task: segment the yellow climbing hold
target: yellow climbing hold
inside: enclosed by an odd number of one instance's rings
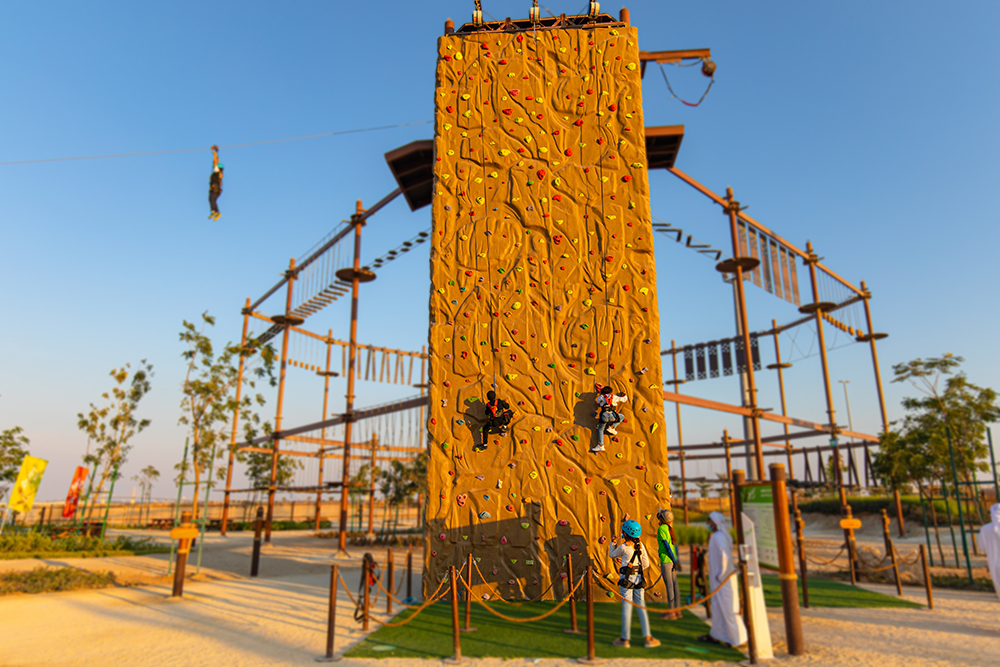
[[[608,481],[615,486],[619,485],[620,481],[620,479],[612,479]]]
[[[518,374],[511,373],[507,373],[509,374],[506,374],[507,379],[511,381],[515,380],[518,376]],[[654,423],[654,427],[655,429],[655,425]]]
[[[657,429],[658,428],[658,424],[654,422],[651,426],[650,429],[650,433],[654,433]]]
[[[563,491],[568,494],[569,493],[573,490],[572,489],[570,486],[566,485],[565,484],[562,488]]]
[[[649,293],[649,289],[644,287],[639,289],[639,292],[644,295],[648,295]]]
[[[516,310],[521,308],[521,303],[519,302],[515,302],[512,304],[512,308]]]

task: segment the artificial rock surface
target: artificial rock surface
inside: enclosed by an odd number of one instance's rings
[[[428,595],[471,552],[480,570],[472,575],[475,596],[558,599],[565,593],[565,556],[572,554],[576,577],[591,560],[605,576],[614,568],[605,554],[625,512],[642,523],[656,578],[655,512],[668,504],[669,494],[653,243],[649,207],[638,47],[635,29],[621,25],[526,32],[456,34],[439,38],[435,107],[435,172],[431,266],[429,480],[424,584]],[[601,383],[629,395],[617,436],[605,436],[605,452],[589,452],[596,439],[595,397]],[[485,414],[485,395],[492,385],[515,412],[507,437],[490,435],[485,451],[476,451]],[[652,592],[662,599],[664,587],[659,583]]]

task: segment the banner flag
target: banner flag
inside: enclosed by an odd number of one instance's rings
[[[37,491],[48,462],[36,457],[26,455],[23,461],[8,504],[9,510],[27,514],[32,508]]]
[[[87,468],[78,466],[73,477],[65,502],[62,514],[63,518],[69,518],[73,516],[76,510],[79,500],[82,488],[89,472]]]

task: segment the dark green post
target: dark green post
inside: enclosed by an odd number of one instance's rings
[[[988,427],[987,429],[988,443],[989,445],[995,491],[995,502],[1000,503],[1000,479],[998,481],[996,460],[995,459],[991,431]]]
[[[115,483],[118,477],[118,469],[119,471],[117,460],[112,473],[111,484],[108,497],[106,504],[106,510],[102,524],[101,537],[102,541],[104,539],[112,500]]]
[[[950,457],[958,509],[963,548],[963,552],[965,557],[970,584],[974,583],[965,529],[964,517],[959,490],[957,471],[953,445],[950,431],[950,427],[946,427],[946,432],[949,448]]]

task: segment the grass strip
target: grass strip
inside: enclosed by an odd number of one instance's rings
[[[13,552],[0,552],[0,560],[11,560],[35,558],[40,559],[67,558],[95,558],[125,556],[139,556],[152,554],[169,553],[171,548],[159,546],[141,550],[112,550],[68,551]]]
[[[510,658],[576,658],[586,655],[587,641],[586,634],[567,634],[562,631],[570,626],[569,608],[565,606],[548,618],[530,623],[506,622],[474,604],[470,623],[479,631],[461,634],[462,655],[471,658],[491,657]],[[717,645],[698,642],[696,638],[708,632],[708,627],[693,614],[686,612],[681,620],[662,621],[657,613],[650,613],[651,631],[662,643],[658,648],[645,649],[637,618],[633,613],[632,649],[613,646],[612,641],[621,635],[621,604],[600,602],[595,607],[596,655],[606,658],[690,659],[693,653],[705,660],[741,661],[746,659],[741,652]],[[450,603],[440,602],[429,606],[416,619],[400,627],[382,627],[346,653],[347,658],[414,658],[435,659],[452,656],[453,646]],[[511,617],[528,618],[544,614],[556,603],[548,601],[527,604],[519,608],[491,602],[499,612]],[[579,628],[586,630],[585,604],[578,602]],[[409,617],[409,610],[393,619],[397,622]]]
[[[29,571],[19,572],[0,573],[0,596],[19,594],[30,594],[73,590],[105,588],[116,584],[114,574],[110,572],[88,572],[69,567],[59,568],[39,567]]]

